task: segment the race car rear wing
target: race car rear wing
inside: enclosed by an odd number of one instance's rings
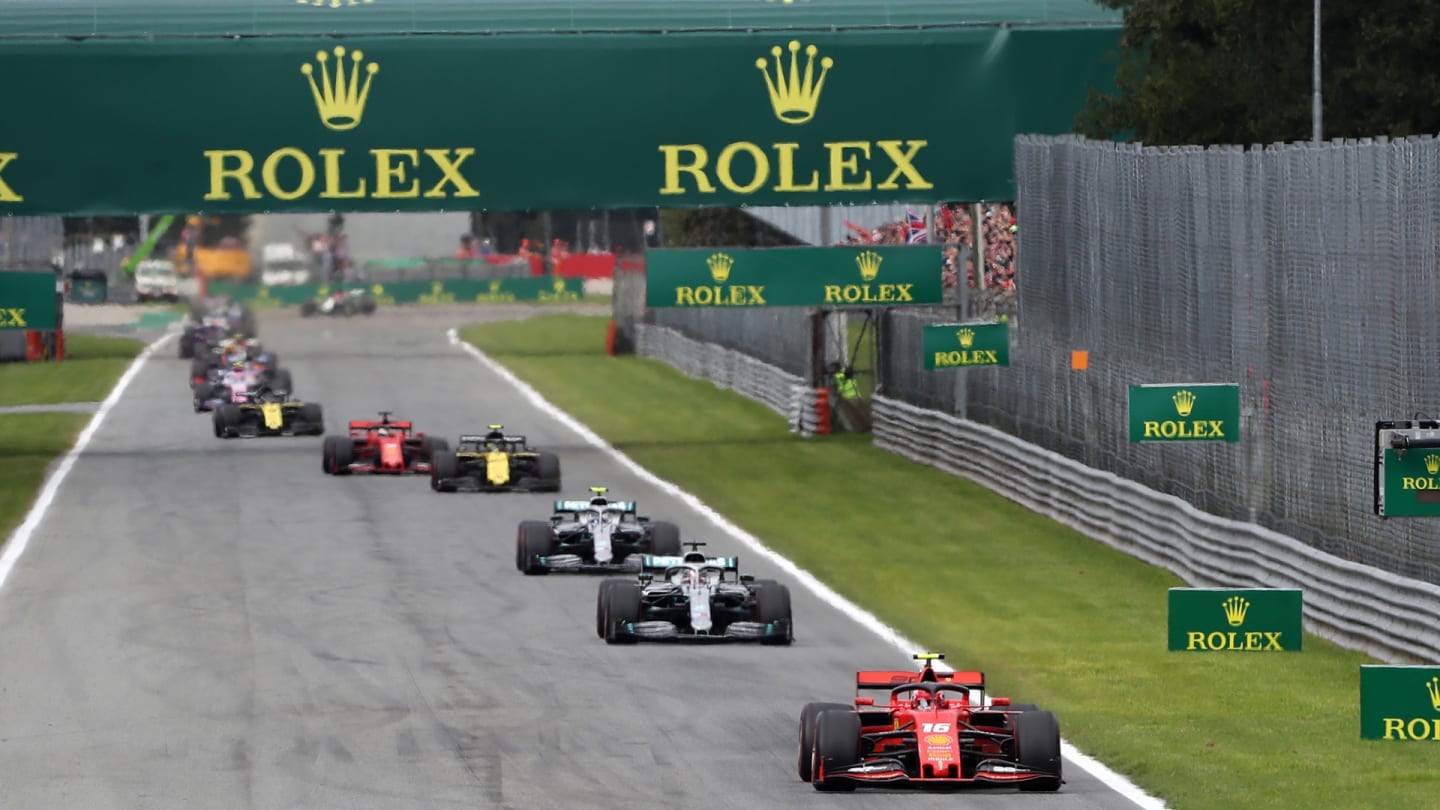
[[[920,673],[913,671],[858,671],[856,677],[856,690],[888,690],[898,685],[920,681]],[[958,672],[934,672],[935,680],[941,683],[953,683],[974,688],[984,688],[984,673],[976,671]]]
[[[386,423],[376,420],[359,420],[349,422],[349,429],[353,431],[362,430],[368,430],[383,427],[395,430],[404,431],[408,431],[412,429],[412,422],[408,421],[393,421]]]
[[[644,555],[642,559],[643,569],[664,569],[676,566],[682,566],[688,564],[684,556],[672,556]],[[707,557],[704,565],[718,567],[731,571],[738,571],[738,557]]]
[[[588,511],[591,507],[589,500],[556,500],[554,504],[554,512],[579,512]],[[635,501],[609,501],[604,508],[629,513],[635,512],[638,507]]]

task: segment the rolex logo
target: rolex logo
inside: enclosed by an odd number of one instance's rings
[[[859,268],[862,279],[867,282],[875,280],[884,257],[874,251],[865,251],[856,256],[856,262]]]
[[[1244,623],[1245,617],[1250,605],[1249,601],[1237,595],[1227,598],[1222,604],[1228,624],[1233,627],[1239,627]]]
[[[1192,392],[1188,390],[1182,390],[1175,393],[1172,397],[1178,415],[1182,417],[1187,417],[1191,414],[1197,399],[1196,395]]]
[[[1440,712],[1440,677],[1432,677],[1425,685],[1429,693],[1432,705],[1436,712]]]
[[[711,275],[715,282],[722,284],[726,282],[729,276],[735,260],[727,254],[717,253],[708,258],[706,262],[709,267]]]
[[[378,64],[372,61],[364,67],[363,87],[361,81],[363,51],[356,50],[349,52],[351,67],[347,75],[345,56],[347,52],[343,46],[336,46],[333,50],[335,61],[333,75],[327,65],[329,54],[318,50],[316,57],[319,67],[320,82],[315,79],[316,68],[310,63],[302,64],[301,71],[308,79],[322,123],[331,130],[342,131],[353,129],[360,123],[373,77],[379,70]]]
[[[804,49],[807,58],[802,77],[799,64],[801,45],[797,39],[788,42],[789,65],[787,74],[781,58],[786,50],[777,45],[771,49],[775,71],[773,78],[768,68],[767,60],[763,57],[756,60],[756,65],[764,75],[774,113],[783,122],[790,124],[803,124],[814,117],[826,75],[835,62],[831,57],[821,58],[819,76],[815,76],[815,66],[818,47],[812,44]]]
[[[1428,473],[1433,476],[1434,475],[1440,474],[1440,455],[1431,454],[1427,454],[1424,459],[1425,466]]]
[[[974,339],[974,330],[969,328],[961,328],[957,333],[959,343],[962,348],[967,349],[973,345]]]
[[[502,282],[498,279],[492,279],[489,283],[489,293],[492,295],[498,294],[501,290]]]
[[[562,278],[556,278],[553,283],[552,288],[555,293],[561,293],[565,292],[566,286],[565,280]]]

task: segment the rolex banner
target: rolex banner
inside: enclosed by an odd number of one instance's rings
[[[684,307],[703,308],[789,306],[845,307],[850,306],[892,306],[942,303],[942,255],[937,247],[913,246],[856,246],[840,247],[745,249],[659,249],[646,252],[646,305],[650,308]]]
[[[1238,385],[1226,383],[1186,383],[1182,384],[1161,384],[1131,385],[1129,389],[1129,422],[1131,442],[1182,441],[1213,441],[1238,442],[1240,431],[1240,410]]]
[[[249,29],[251,5],[176,3],[176,16],[214,12],[241,29],[236,36],[12,36],[0,52],[0,75],[6,76],[4,125],[0,129],[0,215],[295,211],[558,210],[633,207],[667,208],[1013,199],[1014,136],[1069,132],[1091,86],[1108,86],[1114,69],[1101,57],[1117,43],[1118,28],[871,30],[521,36],[446,35],[269,36]],[[271,0],[266,17],[313,14],[320,3]],[[407,5],[377,1],[355,14],[390,13]],[[984,110],[984,116],[956,125],[957,110]],[[882,91],[923,82],[921,95]],[[83,98],[83,121],[71,114]]]
[[[1168,593],[1168,648],[1172,651],[1208,652],[1225,651],[1270,652],[1301,651],[1303,638],[1302,591],[1289,589],[1209,589],[1171,588]]]
[[[47,330],[57,328],[58,317],[57,275],[52,271],[38,272],[11,271],[0,269],[0,330]]]
[[[991,323],[977,324],[940,324],[926,325],[923,329],[924,368],[928,370],[999,366],[1004,367],[1009,366],[1009,323]]]
[[[1425,666],[1361,665],[1360,670],[1360,737],[1367,740],[1440,742],[1440,666]]]
[[[213,281],[207,286],[210,294],[230,296],[261,309],[300,305],[305,301],[323,297],[338,289],[363,289],[380,305],[470,303],[561,303],[582,301],[584,294],[584,280],[580,278],[525,277],[486,280],[466,279],[397,281],[383,284],[347,284],[339,285],[317,284],[262,286]]]

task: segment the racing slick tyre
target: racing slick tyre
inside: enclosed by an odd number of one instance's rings
[[[773,622],[783,622],[785,631],[781,634],[761,638],[761,645],[789,645],[793,640],[793,627],[790,594],[786,587],[777,583],[767,583],[755,589],[757,620],[768,625]]]
[[[192,357],[192,361],[190,369],[190,378],[192,382],[201,381],[205,380],[208,376],[209,370],[217,365],[206,357]]]
[[[194,327],[184,329],[178,343],[178,356],[182,359],[192,359],[194,355]]]
[[[838,703],[813,702],[805,705],[801,712],[799,726],[799,744],[797,766],[798,775],[801,781],[808,783],[812,781],[812,759],[814,748],[816,719],[820,713],[827,711],[848,711],[851,707]]]
[[[323,449],[324,457],[325,471],[334,475],[349,475],[351,471],[349,465],[353,462],[354,446],[351,439],[347,436],[331,436],[326,438]]]
[[[314,300],[307,300],[302,302],[300,309],[300,313],[302,317],[309,317],[317,313],[318,307]]]
[[[626,584],[629,580],[619,579],[605,579],[600,584],[597,597],[597,623],[596,627],[598,637],[602,639],[606,638],[606,629],[608,625],[610,592],[618,585]]]
[[[366,298],[361,301],[360,306],[361,313],[368,316],[373,315],[377,307],[376,303],[373,299]]]
[[[819,791],[847,792],[856,790],[856,782],[847,778],[832,778],[824,776],[828,771],[856,764],[860,759],[860,737],[861,725],[859,716],[847,709],[838,711],[825,711],[818,714],[815,726],[815,744],[812,762],[812,786]]]
[[[238,431],[241,421],[241,411],[236,405],[226,403],[214,409],[213,418],[215,435],[220,438],[232,438],[238,435]]]
[[[271,377],[270,386],[273,391],[282,391],[288,394],[293,391],[293,383],[290,371],[287,369],[276,369]]]
[[[559,457],[552,453],[540,452],[536,460],[536,476],[537,481],[532,490],[543,492],[555,492],[561,490],[561,470]]]
[[[607,592],[605,639],[608,644],[635,643],[636,637],[619,632],[617,626],[623,622],[633,623],[639,621],[641,610],[641,588],[638,582],[634,582],[619,580]]]
[[[517,533],[517,569],[528,575],[542,575],[550,573],[548,567],[540,564],[537,558],[553,554],[555,544],[553,531],[550,524],[545,521],[528,520],[520,522]]]
[[[1021,782],[1017,786],[1019,790],[1031,792],[1056,791],[1060,789],[1062,767],[1059,723],[1055,715],[1047,711],[1027,711],[1014,718],[1015,751],[1017,761],[1023,766],[1056,774],[1053,778],[1038,779]]]
[[[298,421],[304,423],[303,431],[304,435],[324,435],[323,409],[319,403],[305,403],[298,410]]]
[[[682,554],[680,531],[676,524],[666,521],[656,521],[649,525],[650,554],[660,556],[678,556]]]
[[[456,488],[454,481],[458,473],[458,457],[451,453],[446,452],[434,456],[431,461],[431,488],[437,492],[454,492]]]
[[[342,306],[343,314],[348,317],[356,313],[356,306],[352,299],[346,298]]]
[[[426,436],[422,441],[421,447],[422,455],[422,460],[432,464],[437,455],[444,455],[449,454],[448,440],[440,437]]]

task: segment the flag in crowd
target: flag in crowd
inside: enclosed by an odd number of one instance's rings
[[[855,232],[868,244],[874,244],[877,240],[874,234],[870,231],[848,220],[844,221],[845,226]]]
[[[907,207],[905,227],[907,244],[924,244],[928,242],[927,226],[924,218]]]

